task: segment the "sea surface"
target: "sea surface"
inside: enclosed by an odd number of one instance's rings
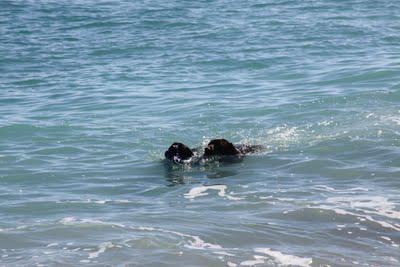
[[[386,266],[400,266],[400,1],[394,0],[260,0],[248,1],[206,0],[190,1],[176,0],[130,1],[60,0],[54,1],[0,0],[0,266]],[[209,162],[205,164],[172,166],[164,161],[164,152],[175,140],[202,149],[212,138],[225,138],[237,144],[262,144],[265,149],[236,163]]]

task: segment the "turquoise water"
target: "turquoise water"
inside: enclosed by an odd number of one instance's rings
[[[2,0],[0,7],[0,266],[373,266],[400,266],[400,1],[321,1],[223,1],[14,1]],[[194,147],[204,147],[209,139],[223,137],[236,143],[263,144],[266,150],[235,164],[211,164],[171,168],[162,161],[164,152],[172,142],[179,141]]]

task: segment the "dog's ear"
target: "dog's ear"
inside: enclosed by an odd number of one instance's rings
[[[179,152],[179,156],[184,160],[189,158],[193,156],[194,154],[190,148],[185,145],[181,143],[180,142],[178,150]]]
[[[221,139],[221,143],[222,153],[225,155],[234,155],[239,154],[239,152],[232,143],[228,141],[225,139]]]

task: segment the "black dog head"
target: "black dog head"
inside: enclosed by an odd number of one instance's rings
[[[236,149],[234,145],[225,139],[213,139],[215,140],[211,140],[205,149],[204,155],[207,157],[212,156],[217,156],[221,155],[226,156],[231,156],[240,154],[240,152]]]
[[[182,163],[183,160],[186,160],[191,158],[194,154],[189,147],[181,143],[173,143],[165,153],[166,154],[164,154],[167,159],[175,163]]]

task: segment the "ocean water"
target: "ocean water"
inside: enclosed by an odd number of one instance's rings
[[[358,266],[400,266],[400,1],[340,0],[168,1],[115,1],[73,0],[43,1],[1,0],[0,5],[0,266]],[[223,137],[235,143],[262,144],[266,150],[233,164],[212,163],[193,166],[171,166],[163,162],[163,153],[173,141],[180,141],[192,147],[204,147],[210,139]]]

